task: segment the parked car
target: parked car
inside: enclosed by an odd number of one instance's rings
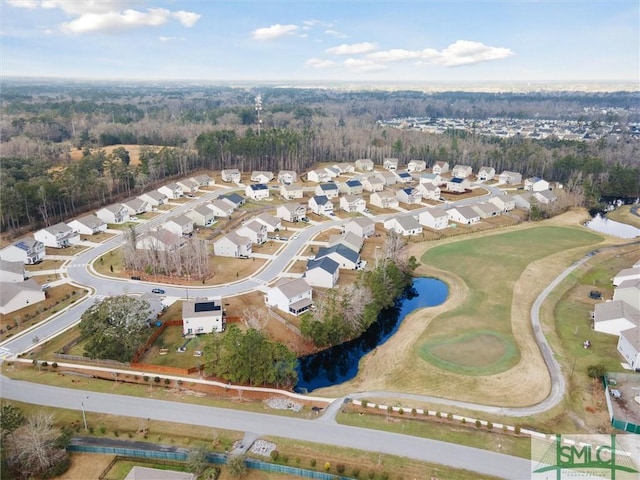
[[[164,294],[165,292],[165,290],[158,288],[154,288],[153,290],[152,288],[152,293],[157,294]]]
[[[137,281],[141,280],[141,277],[137,276],[131,276],[131,278],[130,276],[131,280],[139,280]]]

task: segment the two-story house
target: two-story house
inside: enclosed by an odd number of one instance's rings
[[[160,229],[148,231],[136,238],[136,249],[143,250],[170,252],[174,252],[185,246],[186,240],[182,237],[164,228],[160,228]]]
[[[223,169],[221,172],[221,177],[224,182],[227,182],[240,183],[241,179],[241,172],[237,169]]]
[[[174,199],[178,199],[184,196],[184,192],[182,187],[176,183],[169,183],[163,186],[162,186],[157,189],[160,193],[166,196],[168,200]]]
[[[193,233],[194,227],[194,221],[186,215],[182,214],[172,218],[167,221],[163,224],[163,228],[164,228],[179,236],[189,236]]]
[[[80,217],[69,222],[68,224],[72,229],[80,234],[87,235],[92,235],[101,233],[105,232],[107,228],[107,223],[100,219],[94,214],[89,214],[84,216]]]
[[[35,239],[42,242],[46,247],[59,248],[65,248],[80,242],[80,236],[78,232],[74,231],[74,229],[65,223],[60,222],[60,223],[53,225],[37,231],[33,234]]]
[[[308,207],[310,211],[318,215],[333,215],[334,207],[333,203],[329,200],[327,196],[323,195],[318,195],[311,197],[308,203]]]
[[[274,287],[270,288],[265,296],[265,302],[268,306],[277,308],[283,312],[297,316],[309,310],[313,304],[312,297],[312,288],[304,278],[286,278],[280,280]]]
[[[236,232],[240,236],[249,238],[255,244],[262,244],[266,242],[267,238],[267,227],[262,223],[255,220],[251,220],[237,229]]]
[[[375,192],[370,195],[370,204],[382,208],[394,208],[394,209],[399,207],[399,201],[396,197],[394,193],[387,191],[378,191],[380,192]]]
[[[322,288],[333,288],[337,285],[339,278],[339,264],[329,257],[326,256],[318,259],[313,259],[308,261],[306,270],[304,274],[304,278],[310,286]]]
[[[267,199],[270,195],[270,191],[267,184],[262,183],[254,184],[247,185],[245,191],[245,195],[249,198],[258,201]]]
[[[414,188],[403,188],[396,191],[396,197],[399,202],[407,204],[417,204],[422,202],[422,193],[418,189]]]
[[[279,205],[276,210],[276,217],[288,222],[294,223],[300,221],[304,218],[306,218],[307,208],[305,205],[298,203],[286,203],[288,204]]]
[[[109,224],[121,224],[130,221],[130,216],[129,212],[127,208],[121,204],[114,204],[102,208],[96,211],[96,216],[101,220]]]
[[[340,207],[343,211],[351,213],[358,212],[363,213],[366,209],[366,202],[361,195],[350,195],[348,194],[341,197],[339,203]]]
[[[253,171],[250,178],[251,181],[262,184],[267,184],[275,178],[273,172],[269,171]]]
[[[33,238],[25,237],[10,245],[1,250],[0,251],[0,258],[3,260],[15,262],[20,261],[26,264],[37,264],[44,260],[46,252],[44,243]]]
[[[355,162],[355,168],[360,171],[363,172],[370,172],[374,171],[374,162],[370,159],[357,159]]]
[[[215,217],[227,217],[231,216],[234,211],[234,204],[226,199],[216,198],[209,203],[204,205],[212,211]]]
[[[238,258],[249,258],[252,254],[252,247],[253,243],[250,238],[241,236],[235,232],[231,232],[220,238],[214,242],[214,254],[218,256]]]
[[[282,184],[292,184],[296,182],[297,180],[297,173],[296,171],[288,170],[281,170],[278,174],[278,182]]]
[[[424,226],[428,227],[435,230],[441,230],[447,228],[449,224],[449,216],[447,212],[442,208],[438,207],[434,207],[421,211],[418,218],[419,223]]]
[[[209,208],[205,205],[200,205],[190,210],[187,210],[184,215],[191,219],[194,225],[202,227],[209,227],[215,223],[215,215],[212,209]]]
[[[197,298],[193,300],[187,300],[183,302],[182,307],[183,335],[195,335],[215,332],[219,333],[224,331],[225,325],[224,313],[222,305],[221,297],[214,297],[212,298]]]
[[[280,195],[286,200],[291,200],[296,199],[303,198],[304,194],[303,187],[295,183],[291,183],[287,184],[286,183],[280,186]]]

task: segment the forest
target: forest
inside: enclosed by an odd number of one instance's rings
[[[431,163],[440,160],[471,165],[476,170],[481,166],[495,167],[496,171],[511,170],[560,182],[583,199],[585,206],[596,207],[601,197],[640,197],[640,139],[627,133],[630,125],[640,121],[638,92],[589,93],[571,92],[494,93],[346,90],[184,84],[106,83],[3,80],[0,101],[0,228],[13,236],[69,218],[157,187],[169,181],[200,171],[214,171],[232,167],[245,171],[286,169],[303,172],[319,162],[344,162],[368,157],[379,165],[385,157],[399,158],[402,164],[416,158]],[[594,142],[483,137],[457,130],[440,135],[381,127],[376,121],[395,117],[427,115],[436,118],[516,118],[571,119],[589,123],[601,121],[616,122],[620,135]],[[126,145],[140,145],[140,161],[132,164]],[[255,110],[255,96],[262,97],[262,110]],[[102,147],[121,145],[108,153]]]

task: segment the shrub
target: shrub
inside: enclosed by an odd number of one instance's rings
[[[405,414],[404,413],[404,409],[401,407],[400,409],[399,407],[398,413],[401,415]]]
[[[171,380],[167,378],[165,378],[164,381],[165,385],[169,385],[171,382]]]
[[[88,429],[89,433],[92,435],[94,434],[94,430],[93,426],[89,426]]]
[[[384,470],[381,474],[381,476],[382,480],[389,480],[390,475],[389,472],[385,471]]]
[[[493,423],[489,421],[487,423],[487,428],[488,430],[492,430],[493,428]]]
[[[361,406],[364,408],[366,408],[368,405],[368,401],[366,400],[362,400],[361,402]]]
[[[441,412],[439,411],[437,411],[435,415],[438,419],[439,418],[441,417]]]
[[[368,477],[369,479],[373,479],[375,476],[375,471],[372,469],[371,468],[368,472]]]
[[[354,467],[352,471],[352,476],[356,478],[359,478],[360,474],[360,469],[358,467]]]
[[[51,365],[54,369],[58,367],[58,366],[57,362],[53,362]]]
[[[100,430],[100,433],[104,435],[105,434],[107,430],[105,426],[101,426],[99,430]]]
[[[387,413],[390,414],[393,412],[393,408],[392,406],[388,406],[387,409]]]
[[[317,462],[316,461],[315,459],[311,459],[310,462],[311,467],[315,467]]]
[[[283,456],[282,454],[282,459],[283,463],[287,464],[289,462],[289,458],[288,455],[284,454]]]
[[[114,432],[114,435],[115,437],[119,437],[119,433],[116,429]]]
[[[43,367],[47,367],[48,366],[48,362],[46,361],[42,361],[41,364]]]
[[[478,428],[482,427],[481,426],[481,422],[480,420],[476,420],[475,422],[475,426]]]
[[[181,386],[183,383],[183,381],[179,379],[176,381],[176,382],[178,386]]]
[[[160,383],[161,380],[159,376],[155,376],[157,377],[154,377],[154,382],[156,383]]]
[[[336,465],[336,470],[339,474],[343,474],[345,470],[345,465],[340,463]]]
[[[461,422],[463,425],[466,424],[467,421],[466,418],[463,417],[461,420]]]
[[[453,414],[452,413],[448,413],[447,415],[447,419],[450,420],[454,419],[453,418]]]
[[[296,457],[295,462],[297,466],[298,464],[298,467],[301,463],[301,459],[298,457]]]
[[[414,417],[417,413],[417,412],[416,408],[412,408],[411,411],[411,413]]]
[[[53,465],[47,470],[42,474],[42,478],[46,479],[53,478],[60,476],[66,472],[70,468],[71,462],[70,455],[67,454],[60,460]]]
[[[324,467],[324,469],[327,473],[331,468],[331,464],[329,462],[325,462]]]
[[[514,431],[515,434],[520,434],[521,432],[521,427],[519,426],[515,426]]]
[[[150,377],[146,375],[144,377],[143,375],[143,379],[145,382],[149,382],[149,379]]]
[[[276,450],[272,450],[270,454],[270,458],[274,461],[277,461],[279,456],[279,452]]]

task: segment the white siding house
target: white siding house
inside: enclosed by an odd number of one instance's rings
[[[636,371],[640,371],[640,325],[622,331],[618,340],[617,349],[631,369]]]
[[[622,300],[615,300],[596,304],[594,310],[593,316],[594,322],[594,330],[601,332],[619,336],[622,331],[635,327],[640,323],[640,311]]]
[[[293,223],[297,222],[306,217],[307,207],[299,203],[287,203],[289,204],[279,205],[276,210],[276,217],[289,222]]]
[[[502,196],[491,197],[488,201],[494,204],[503,213],[511,211],[515,209],[515,202],[513,198],[509,196],[504,195]]]
[[[29,237],[26,237],[0,250],[0,259],[8,261],[20,261],[26,264],[37,264],[44,260],[46,252],[44,243]]]
[[[293,279],[282,279],[274,287],[270,288],[265,296],[265,303],[271,307],[275,307],[283,312],[297,316],[305,312],[310,309],[313,303],[312,298],[312,288],[303,277]]]
[[[407,204],[416,204],[421,203],[422,199],[422,193],[418,189],[414,188],[405,188],[399,189],[396,193],[396,197],[399,202]]]
[[[398,158],[384,158],[383,161],[383,167],[384,169],[390,171],[396,171],[399,165],[399,161]]]
[[[262,244],[266,242],[267,238],[267,227],[263,223],[253,220],[238,228],[235,232],[240,236],[249,238],[255,244]]]
[[[357,212],[361,213],[365,211],[366,207],[366,201],[359,195],[343,195],[340,199],[339,203],[340,207],[343,211],[352,213]]]
[[[378,192],[375,192],[370,195],[370,203],[375,206],[382,208],[394,208],[394,209],[399,207],[399,201],[394,194],[388,191],[382,191]]]
[[[613,279],[613,285],[616,286],[620,285],[623,281],[630,280],[636,280],[640,279],[640,266],[638,267],[629,268],[621,270]]]
[[[213,210],[204,205],[199,205],[193,209],[186,211],[184,215],[191,219],[195,226],[208,227],[215,223],[215,216]]]
[[[412,172],[421,172],[425,170],[426,170],[426,162],[422,160],[417,160],[413,159],[408,162],[407,167],[407,171]]]
[[[315,189],[315,195],[319,196],[323,195],[330,199],[337,198],[340,194],[338,187],[335,183],[322,183],[317,185]]]
[[[524,189],[529,191],[538,192],[549,190],[550,184],[546,181],[539,177],[530,177],[525,180],[524,185]]]
[[[356,234],[362,238],[366,238],[370,237],[375,234],[375,222],[367,217],[360,217],[349,221],[344,225],[344,232],[350,232]]]
[[[433,200],[439,200],[441,195],[441,191],[440,187],[434,184],[430,183],[420,183],[415,189],[421,194],[424,199]]]
[[[613,300],[620,300],[627,303],[636,309],[640,311],[640,279],[629,279],[622,282],[614,289]]]
[[[127,208],[120,204],[113,204],[100,209],[96,212],[96,216],[108,224],[121,224],[130,221],[130,215]]]
[[[163,228],[168,230],[179,236],[187,236],[191,235],[194,229],[194,221],[186,215],[179,215],[170,219],[163,224]]]
[[[308,205],[309,210],[318,215],[332,215],[334,210],[333,204],[326,196],[322,195],[316,195],[309,200]]]
[[[278,231],[282,228],[281,219],[275,216],[271,215],[267,213],[263,213],[254,219],[254,220],[262,224],[267,228],[267,232],[273,232]]]
[[[390,218],[384,221],[384,226],[388,231],[392,231],[403,236],[410,236],[422,234],[423,229],[422,225],[411,215],[404,215]]]
[[[70,226],[61,222],[37,231],[33,234],[35,239],[43,243],[46,247],[59,248],[65,248],[80,242],[80,235]]]
[[[136,249],[157,251],[172,252],[179,250],[186,244],[186,240],[183,237],[163,228],[159,228],[161,229],[149,231],[144,233],[136,239]]]
[[[176,199],[180,198],[184,196],[184,192],[182,187],[176,183],[170,183],[157,189],[160,193],[165,195],[169,199]]]
[[[21,261],[9,261],[0,259],[0,278],[2,282],[23,282],[26,278],[25,264]]]
[[[449,163],[445,161],[437,161],[432,168],[432,173],[436,173],[441,175],[445,173],[449,172]]]
[[[297,180],[297,173],[296,171],[286,170],[281,170],[278,175],[278,182],[284,184],[291,184],[296,182]]]
[[[450,208],[446,210],[449,217],[449,220],[460,224],[464,224],[469,225],[474,224],[480,221],[480,217],[471,207],[465,206],[456,207]]]
[[[374,170],[374,162],[370,159],[359,159],[355,161],[355,168],[360,171],[365,172],[369,172]]]
[[[517,172],[508,171],[504,170],[499,176],[499,181],[502,183],[511,185],[514,184],[518,184],[522,183],[522,174]]]
[[[127,210],[129,213],[130,217],[152,211],[152,205],[148,202],[144,200],[139,197],[132,199],[127,201],[122,204]]]
[[[23,282],[0,282],[0,314],[8,314],[21,309],[45,300],[45,294],[40,285],[34,279],[29,279]]]
[[[94,214],[90,214],[79,218],[75,219],[68,223],[68,224],[72,229],[81,234],[87,235],[91,235],[98,234],[103,232],[107,230],[107,225],[104,221],[100,219]]]
[[[323,257],[319,259],[309,260],[307,264],[307,269],[305,272],[304,277],[310,286],[322,288],[334,288],[338,282],[339,278],[339,264],[329,257]]]
[[[447,212],[442,208],[435,207],[437,208],[430,208],[422,211],[419,215],[419,223],[424,226],[437,230],[441,230],[447,228],[449,224],[449,217]]]
[[[303,187],[297,184],[294,183],[290,184],[283,184],[280,188],[280,194],[285,200],[289,200],[303,198],[304,194]]]
[[[188,179],[183,179],[176,182],[175,183],[182,188],[183,193],[191,194],[196,193],[199,189],[199,183],[193,179],[187,178]]]
[[[480,168],[477,176],[478,180],[483,181],[488,181],[493,179],[494,178],[496,173],[494,168],[492,167],[491,167],[484,166]]]
[[[149,203],[153,207],[157,207],[166,204],[168,200],[167,195],[164,194],[157,190],[154,190],[140,195],[138,198]]]
[[[248,198],[252,198],[254,200],[263,200],[269,198],[270,194],[269,188],[266,184],[260,183],[258,184],[252,184],[247,186],[245,190],[245,194]]]
[[[220,296],[211,299],[207,298],[200,298],[184,301],[182,307],[183,331],[183,335],[196,335],[216,332],[218,333],[224,331],[225,326],[222,303]]]
[[[372,175],[365,178],[361,181],[364,190],[370,192],[379,192],[383,190],[385,186],[383,179],[376,175]]]
[[[221,172],[221,177],[224,182],[229,182],[240,183],[241,179],[241,172],[237,169],[223,169]]]
[[[456,164],[451,171],[452,175],[457,178],[462,178],[464,179],[472,175],[473,171],[471,166]]]
[[[214,254],[220,256],[238,258],[248,258],[252,253],[252,240],[247,237],[242,237],[235,232],[231,232],[214,242]]]
[[[213,212],[214,216],[219,217],[227,217],[231,216],[235,208],[233,203],[227,200],[218,198],[213,200],[209,203],[205,205],[208,208]]]
[[[250,178],[250,181],[259,183],[266,184],[273,180],[275,177],[272,171],[253,171]]]

